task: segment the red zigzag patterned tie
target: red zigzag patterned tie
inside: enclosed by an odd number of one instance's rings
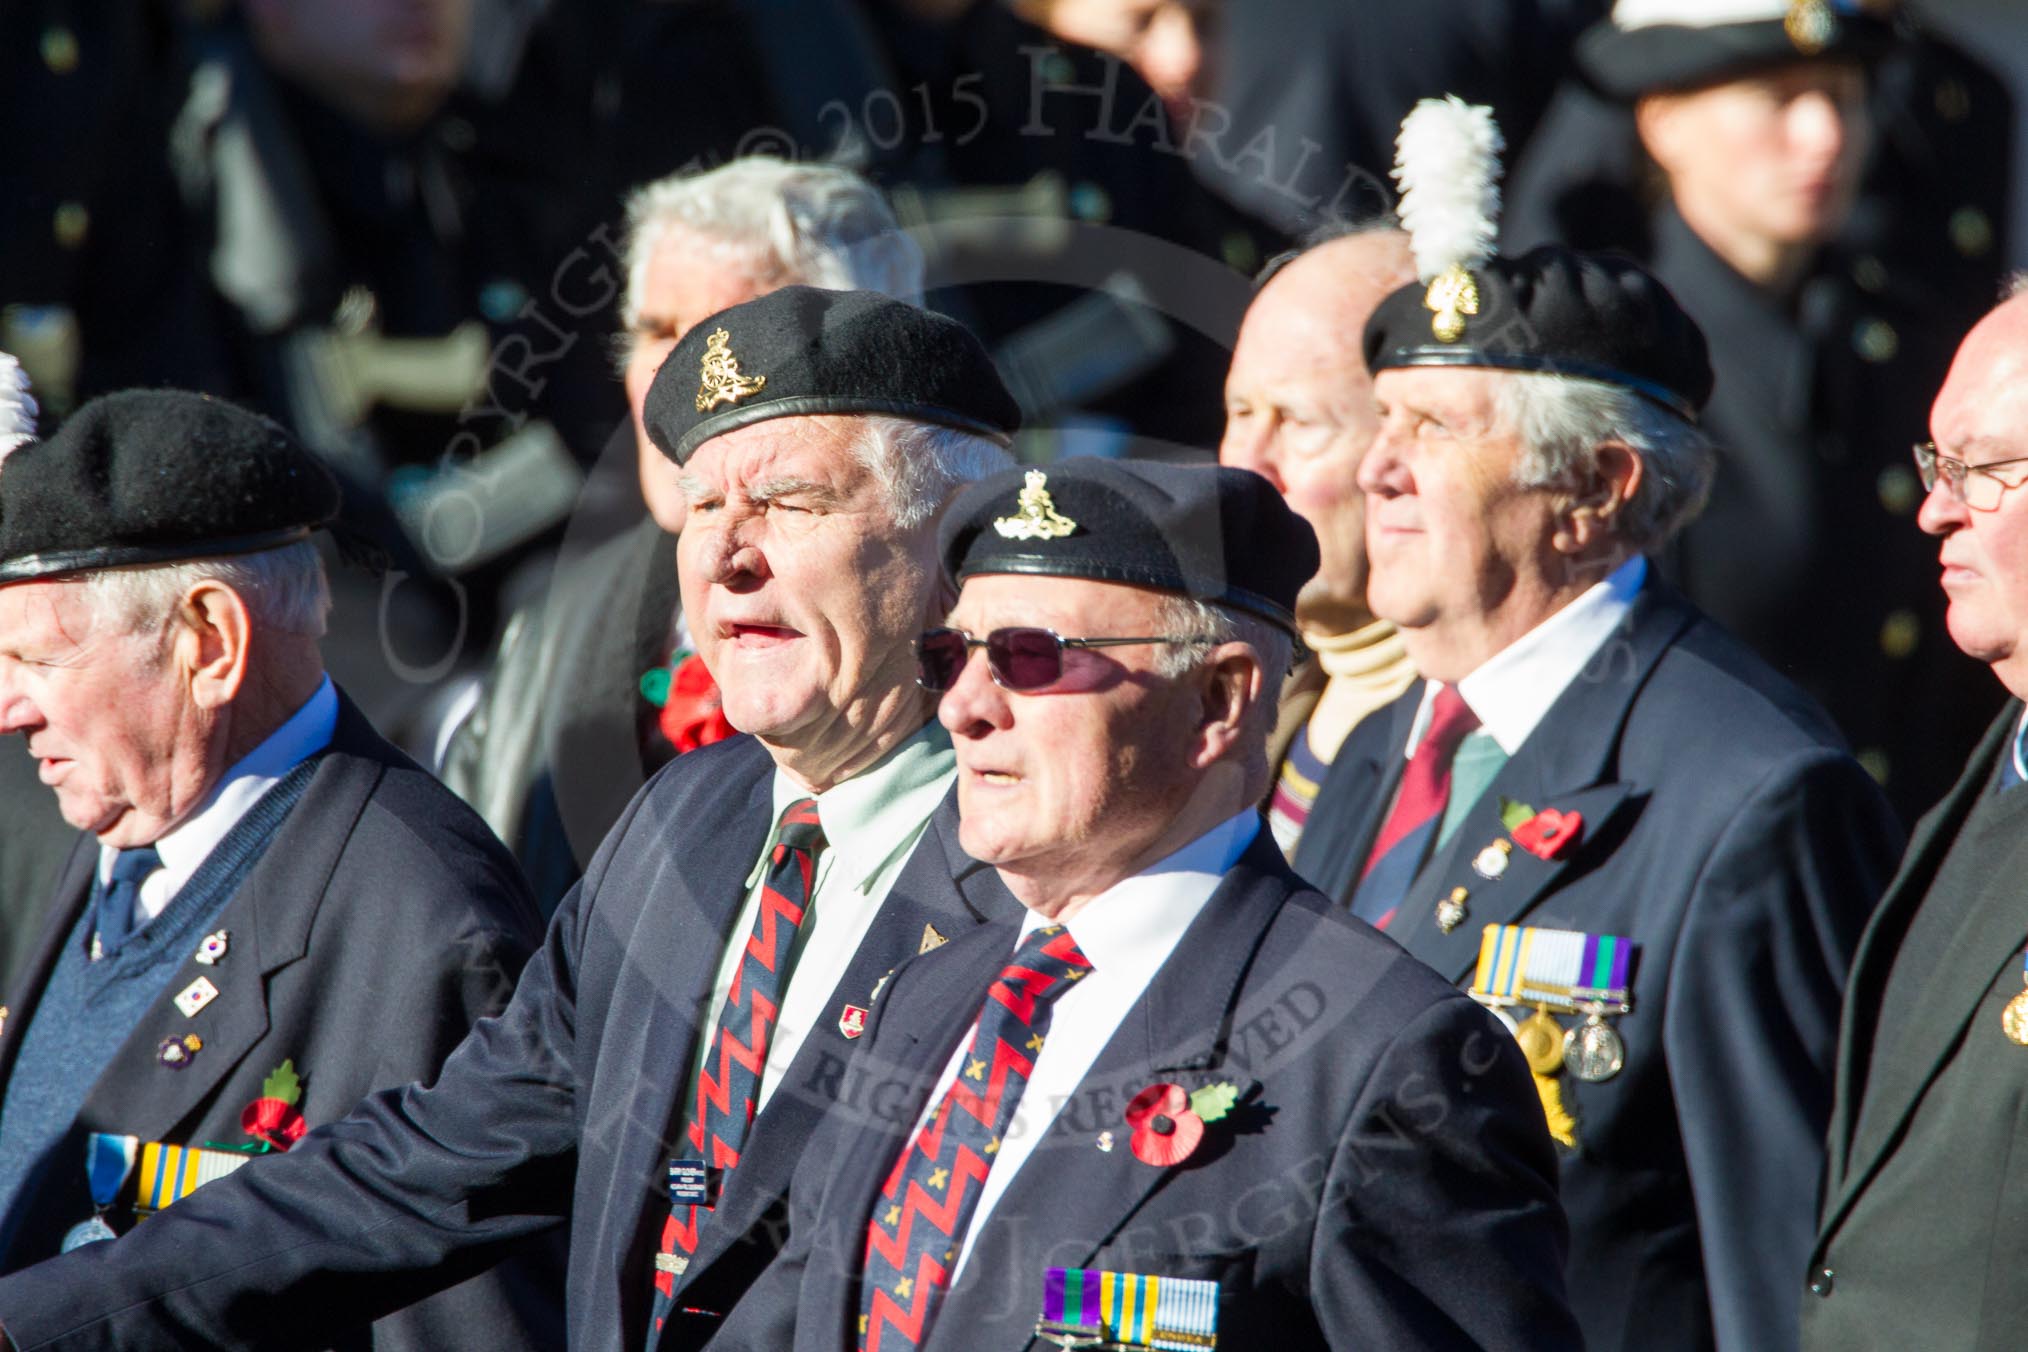
[[[920,1131],[895,1162],[869,1223],[860,1294],[861,1352],[888,1352],[917,1347],[925,1340],[990,1167],[1044,1043],[1054,999],[1092,969],[1066,929],[1054,925],[1032,931],[990,989],[956,1078]]]
[[[687,1140],[717,1182],[736,1165],[755,1111],[763,1071],[777,1018],[789,955],[811,899],[817,856],[826,843],[815,800],[806,797],[788,805],[779,821],[752,931],[721,1012],[710,1055],[698,1076],[697,1095],[687,1130]],[[665,1319],[678,1275],[697,1246],[701,1218],[707,1207],[675,1203],[664,1227],[656,1264],[654,1313],[649,1344]]]

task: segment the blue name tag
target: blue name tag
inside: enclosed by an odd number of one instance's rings
[[[668,1167],[668,1185],[672,1204],[706,1207],[712,1206],[710,1171],[702,1160],[672,1160]]]

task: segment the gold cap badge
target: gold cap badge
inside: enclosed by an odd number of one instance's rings
[[[1465,332],[1465,317],[1479,314],[1480,301],[1479,292],[1474,278],[1463,266],[1454,263],[1431,281],[1425,296],[1425,307],[1433,312],[1432,331],[1438,341],[1446,344],[1456,342]]]
[[[1058,513],[1046,488],[1046,474],[1040,469],[1030,469],[1025,476],[1025,485],[1018,495],[1016,516],[995,519],[994,528],[1003,538],[1049,540],[1068,536],[1078,529],[1076,522]]]
[[[739,371],[737,359],[729,349],[729,333],[721,327],[710,335],[700,362],[701,386],[695,401],[696,410],[702,414],[721,403],[735,403],[760,391],[765,384],[766,376],[745,377]]]
[[[1799,54],[1814,57],[1838,38],[1839,24],[1836,14],[1827,0],[1793,0],[1784,21],[1784,31]]]

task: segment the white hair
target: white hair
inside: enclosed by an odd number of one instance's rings
[[[240,597],[256,626],[266,631],[315,638],[324,635],[331,599],[323,563],[313,543],[305,541],[255,554],[193,560],[150,566],[106,570],[87,575],[81,583],[94,624],[117,625],[122,632],[134,633],[166,623],[191,588],[207,580],[225,586]]]
[[[2003,286],[2002,301],[2011,300],[2028,294],[2028,269],[2014,271],[2006,280]]]
[[[1263,696],[1260,704],[1270,711],[1274,710],[1294,659],[1294,639],[1288,631],[1262,617],[1233,608],[1180,595],[1164,596],[1158,611],[1157,625],[1163,633],[1195,641],[1164,645],[1154,664],[1155,673],[1168,679],[1183,676],[1200,664],[1214,645],[1240,641],[1253,649],[1263,671]]]
[[[0,460],[36,438],[38,406],[30,391],[29,379],[16,358],[6,352],[0,352]]]
[[[792,163],[772,156],[750,156],[706,172],[679,172],[639,188],[628,198],[625,264],[628,278],[622,319],[629,330],[638,323],[649,264],[666,230],[679,226],[706,237],[719,258],[762,282],[877,291],[911,303],[921,303],[924,261],[918,245],[902,231],[879,188],[852,170],[828,163]]]
[[[1542,373],[1511,372],[1499,387],[1500,414],[1527,447],[1516,476],[1520,487],[1579,492],[1593,477],[1599,445],[1622,441],[1640,456],[1644,473],[1633,498],[1613,519],[1617,535],[1639,552],[1660,549],[1703,509],[1716,468],[1716,447],[1698,427],[1624,387],[1589,379]]]
[[[885,415],[859,417],[859,433],[852,447],[857,460],[880,482],[891,504],[895,525],[907,531],[932,520],[961,485],[978,480],[1013,465],[1012,457],[997,441],[977,433]]]

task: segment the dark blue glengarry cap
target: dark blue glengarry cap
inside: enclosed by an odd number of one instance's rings
[[[277,423],[222,400],[166,388],[107,394],[85,404],[47,440],[22,447],[0,461],[0,584],[90,571],[252,553],[304,540],[339,513],[340,489],[330,473]]]
[[[1619,0],[1610,18],[1593,25],[1580,37],[1576,51],[1580,71],[1593,86],[1611,98],[1630,102],[1652,93],[1692,89],[1737,79],[1780,66],[1815,60],[1871,61],[1887,51],[1895,41],[1888,15],[1897,5],[1883,0]]]
[[[1500,255],[1470,269],[1468,286],[1440,276],[1434,283],[1415,282],[1392,293],[1377,307],[1364,332],[1364,351],[1369,369],[1376,375],[1389,368],[1416,366],[1484,367],[1579,377],[1624,386],[1692,423],[1711,394],[1713,379],[1704,335],[1663,284],[1630,260],[1544,245],[1515,260]]]
[[[644,423],[653,444],[681,466],[705,439],[774,417],[834,414],[883,414],[977,433],[1006,444],[1019,427],[1020,413],[980,342],[960,323],[882,294],[790,286],[721,312],[695,325],[676,345],[657,373],[645,402]]]
[[[1036,468],[1007,470],[970,485],[957,495],[940,528],[941,559],[955,585],[979,574],[1027,574],[1092,579],[1169,591],[1251,612],[1295,634],[1294,606],[1299,590],[1318,570],[1319,554],[1314,532],[1265,478],[1245,469],[1079,457]]]

